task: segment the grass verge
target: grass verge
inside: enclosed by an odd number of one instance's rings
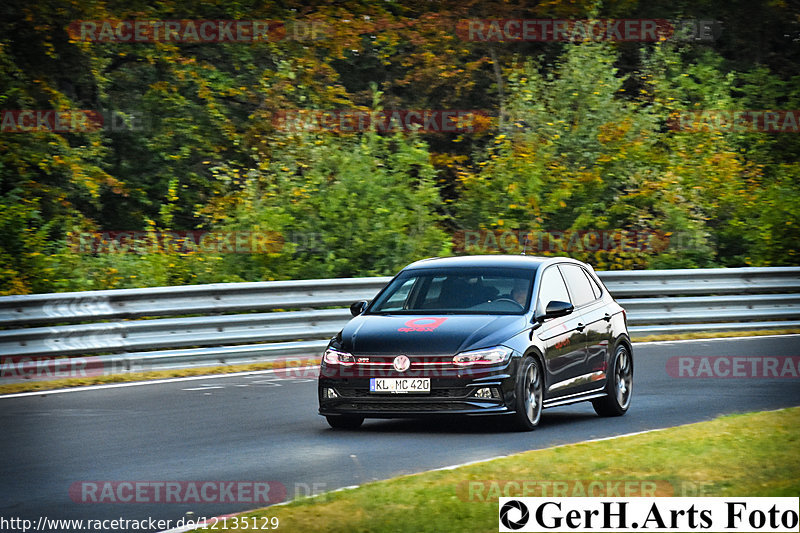
[[[629,482],[641,488],[656,486],[656,496],[798,496],[800,488],[800,407],[777,411],[726,416],[710,421],[612,440],[569,445],[524,453],[446,471],[435,471],[367,484],[354,489],[329,493],[243,514],[261,526],[266,518],[278,517],[280,530],[296,532],[474,532],[497,531],[498,491],[492,492],[491,487],[505,487],[510,496],[552,496],[552,492],[543,494],[541,490],[521,495],[519,486],[500,482],[504,480],[527,481],[552,489],[557,481],[567,486],[565,496],[581,495],[576,487],[588,487],[590,482]],[[224,528],[220,521],[215,529],[227,531],[255,531],[247,529]]]
[[[135,372],[102,376],[92,376],[52,380],[31,380],[23,382],[3,384],[0,380],[0,395],[17,393],[42,391],[102,384],[145,381],[172,378],[222,374],[253,371],[280,368],[285,368],[288,364],[292,366],[311,366],[319,363],[318,357],[287,358],[289,362],[282,361],[257,363],[253,364],[217,366],[144,372]],[[697,332],[682,334],[660,335],[654,335],[639,337],[633,336],[632,341],[637,342],[647,342],[702,339],[707,338],[724,338],[754,336],[800,334],[800,329],[783,329],[779,330],[768,330],[729,332]]]

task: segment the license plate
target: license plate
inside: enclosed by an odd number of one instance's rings
[[[430,378],[370,378],[370,391],[378,393],[419,393],[430,392]]]

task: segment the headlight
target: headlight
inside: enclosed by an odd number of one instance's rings
[[[463,352],[454,356],[453,361],[456,365],[491,364],[496,364],[505,362],[512,352],[512,349],[504,346],[497,346],[492,348]]]
[[[333,365],[351,365],[355,364],[355,359],[353,355],[348,353],[339,351],[332,348],[329,348],[324,352],[323,359],[326,364]]]

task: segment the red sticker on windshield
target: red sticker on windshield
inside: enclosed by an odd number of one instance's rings
[[[448,318],[438,318],[426,317],[424,318],[420,318],[412,319],[406,322],[404,327],[397,329],[401,332],[426,331],[432,331],[441,325]]]

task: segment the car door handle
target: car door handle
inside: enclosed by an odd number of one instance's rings
[[[586,327],[585,324],[581,323],[578,323],[576,327],[576,330],[580,332],[582,332],[585,328]]]
[[[603,319],[609,323],[612,317],[609,313],[605,313]]]

